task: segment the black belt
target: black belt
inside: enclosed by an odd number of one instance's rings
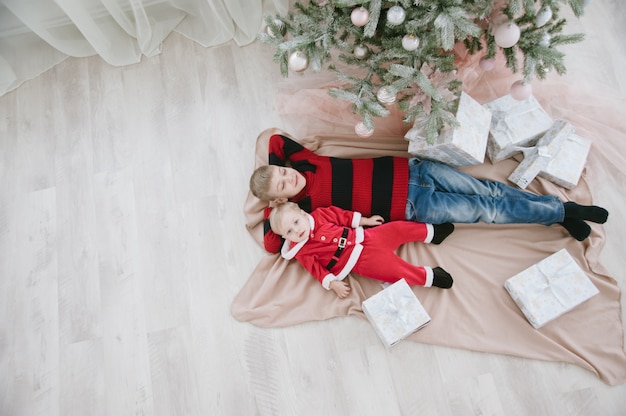
[[[344,227],[344,229],[342,233],[342,237],[339,239],[338,243],[338,247],[329,263],[327,264],[326,269],[330,271],[335,265],[337,262],[341,254],[345,247],[347,242],[347,238],[349,233],[349,229]]]

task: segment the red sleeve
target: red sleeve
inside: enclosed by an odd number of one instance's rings
[[[299,143],[291,139],[281,135],[272,135],[269,141],[269,145],[268,154],[269,152],[268,163],[271,165],[285,166],[288,161],[296,161],[306,159],[316,155],[314,153],[307,149]]]
[[[264,247],[267,252],[274,254],[279,253],[283,244],[284,240],[283,238],[273,232],[270,227],[269,216],[272,209],[271,207],[264,208]]]
[[[324,278],[329,275],[332,275],[317,259],[316,257],[308,255],[300,255],[296,254],[296,260],[321,284],[323,284]]]
[[[330,206],[328,207],[322,207],[315,209],[320,217],[324,218],[325,221],[333,223],[341,226],[354,228],[355,215],[360,219],[360,215],[353,211],[345,210],[336,206]]]

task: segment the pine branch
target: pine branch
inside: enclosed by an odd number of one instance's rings
[[[298,1],[287,16],[266,16],[267,32],[259,34],[258,39],[274,50],[273,60],[277,63],[283,76],[289,76],[289,57],[296,51],[306,56],[309,71],[318,72],[327,69],[335,72],[339,86],[328,91],[331,96],[351,103],[354,111],[368,128],[373,128],[373,117],[386,117],[389,112],[387,107],[378,102],[376,94],[382,87],[388,88],[392,94],[396,94],[396,105],[405,112],[404,121],[418,123],[424,128],[429,141],[434,140],[442,129],[455,125],[455,105],[463,84],[455,78],[455,45],[461,41],[470,54],[482,53],[484,57],[493,58],[500,49],[505,54],[507,66],[515,73],[521,72],[527,81],[536,76],[542,80],[551,68],[560,74],[565,73],[564,54],[558,50],[559,46],[583,41],[583,34],[562,34],[567,20],[558,17],[561,5],[569,6],[577,17],[583,14],[583,0],[511,0],[495,9],[495,0],[326,0],[310,0],[305,4]],[[513,47],[499,48],[489,23],[501,14],[521,28],[520,39]],[[390,24],[386,15],[391,6],[403,6],[406,17],[401,24]],[[353,25],[351,16],[354,10],[362,6],[370,16],[364,26]],[[405,49],[402,38],[410,34],[420,40],[417,48]],[[548,6],[552,15],[544,24],[537,24],[538,14]],[[338,61],[343,62],[341,70],[334,64]]]

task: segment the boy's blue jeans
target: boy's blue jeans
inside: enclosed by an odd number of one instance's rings
[[[459,223],[474,223],[479,222],[504,224],[509,223],[535,223],[549,225],[563,221],[564,217],[564,205],[557,196],[540,196],[496,181],[480,180],[445,164],[411,158],[409,162],[409,182],[406,215],[407,220],[436,224],[448,222]]]

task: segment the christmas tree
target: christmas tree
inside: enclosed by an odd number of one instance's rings
[[[458,125],[454,115],[462,84],[456,77],[454,48],[462,45],[470,55],[481,54],[481,67],[488,70],[499,49],[505,54],[506,64],[512,71],[524,75],[518,86],[520,99],[529,94],[528,83],[535,77],[543,80],[550,69],[565,74],[564,55],[557,46],[582,41],[583,34],[562,35],[567,20],[559,17],[560,6],[569,6],[576,17],[582,15],[584,0],[401,0],[392,1],[372,0],[312,0],[306,4],[297,1],[288,16],[266,16],[266,31],[258,38],[275,49],[274,59],[280,66],[281,73],[329,70],[336,72],[340,87],[330,89],[329,93],[335,98],[349,101],[362,120],[357,132],[365,137],[374,130],[373,117],[384,117],[389,114],[388,106],[397,104],[403,112],[405,122],[420,126],[429,142],[433,141],[444,127]]]

